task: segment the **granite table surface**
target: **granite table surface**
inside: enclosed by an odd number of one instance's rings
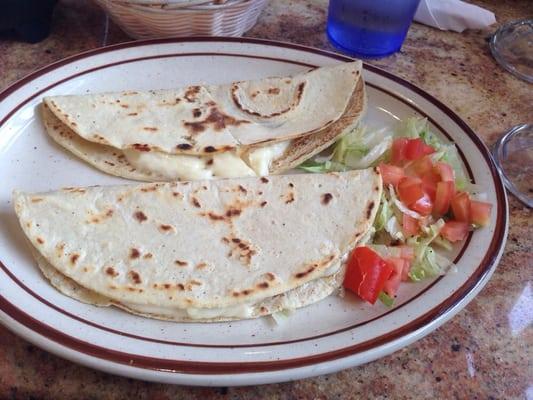
[[[369,364],[325,376],[285,383],[253,387],[206,388],[166,385],[132,380],[88,369],[52,355],[15,336],[7,329],[0,327],[0,399],[220,399],[386,399],[533,399],[533,220],[531,212],[510,195],[510,227],[507,245],[499,266],[488,284],[472,302],[454,318],[426,337],[403,349]],[[485,0],[474,2],[495,12],[499,24],[486,29],[457,33],[441,31],[414,23],[400,53],[370,62],[412,82],[444,102],[460,115],[490,147],[504,130],[518,123],[533,122],[533,86],[517,79],[500,68],[490,56],[487,41],[498,25],[514,19],[533,16],[531,0]],[[40,67],[81,51],[130,40],[120,29],[107,20],[102,10],[85,0],[60,0],[54,14],[51,36],[37,44],[20,43],[7,36],[0,36],[0,90]],[[325,34],[327,0],[271,0],[254,28],[246,36],[287,41],[332,50]]]

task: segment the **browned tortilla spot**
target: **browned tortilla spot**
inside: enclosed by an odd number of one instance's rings
[[[376,191],[379,191],[379,186],[377,186],[373,189]]]
[[[179,266],[186,266],[189,264],[186,261],[176,260],[175,259],[174,263]]]
[[[130,253],[130,257],[131,259],[135,259],[140,257],[140,253],[138,249],[134,248],[131,248]]]
[[[135,284],[139,284],[142,282],[140,277],[139,273],[133,270],[130,270],[128,274],[130,278]]]
[[[165,289],[169,289],[171,286],[171,284],[166,283],[163,285]]]
[[[257,287],[261,289],[265,289],[269,287],[269,283],[267,282],[262,282],[258,284],[257,283]]]
[[[115,164],[107,160],[104,160],[105,163],[111,166],[115,166]]]
[[[153,254],[151,253],[146,253],[143,257],[143,259],[149,259],[153,257]]]
[[[247,192],[247,190],[241,185],[239,185],[238,188],[241,192],[246,194]]]
[[[136,143],[132,145],[133,148],[138,151],[147,152],[151,151],[151,147],[147,144],[144,144]]]
[[[368,205],[367,207],[366,216],[367,219],[370,219],[372,211],[375,205],[374,201],[371,201]]]
[[[254,291],[251,289],[246,289],[242,291],[242,294],[246,296],[252,293]]]
[[[231,241],[235,243],[239,243],[242,241],[238,238],[232,238]]]
[[[211,157],[206,163],[206,165],[211,165],[215,162],[214,161]]]
[[[74,265],[75,265],[80,256],[79,254],[75,253],[71,255],[70,260],[71,264]]]
[[[265,207],[267,205],[267,201],[264,201],[260,203],[261,208],[262,207]]]
[[[322,195],[322,199],[321,202],[323,205],[327,205],[333,198],[332,194],[330,193],[326,193]]]
[[[294,184],[290,182],[289,182],[288,186],[291,188],[294,188]]]
[[[196,266],[196,269],[202,269],[206,267],[207,267],[207,263],[203,262],[200,262],[202,263],[198,263]]]
[[[181,143],[183,144],[179,144],[175,147],[182,150],[188,150],[192,148],[193,146],[191,144],[185,143]]]
[[[129,108],[129,105],[125,104],[121,104],[120,107],[128,109],[126,108]]]
[[[188,129],[191,134],[196,134],[204,131],[208,126],[212,126],[213,130],[218,131],[222,130],[228,126],[238,126],[242,124],[250,123],[250,121],[244,120],[239,120],[233,117],[227,115],[218,110],[216,107],[212,107],[209,112],[208,116],[204,119],[200,121],[190,122],[183,122],[184,127]]]
[[[134,217],[140,222],[146,221],[148,219],[146,215],[141,211],[138,211],[134,213]]]
[[[195,197],[191,197],[191,201],[194,206],[198,208],[201,208],[201,205],[199,201]]]
[[[135,116],[139,114],[136,112],[131,112],[133,113],[129,113],[126,115],[131,116]]]
[[[143,127],[143,130],[147,131],[151,131],[153,132],[158,131],[158,128],[156,127]]]
[[[269,272],[268,272],[265,274],[268,280],[271,281],[275,280],[275,275],[273,273]]]
[[[194,102],[197,96],[197,95],[200,91],[200,86],[191,86],[189,87],[188,87],[184,95],[184,97],[187,101],[188,102]]]
[[[295,275],[296,278],[302,278],[309,274],[315,270],[317,266],[317,264],[314,264],[311,266],[305,271],[297,273]]]
[[[162,224],[159,226],[160,230],[161,230],[166,232],[173,229],[174,228],[170,225],[164,224]]]
[[[40,237],[37,237],[36,240],[39,244],[44,244],[45,240]]]
[[[268,309],[266,307],[262,306],[260,307],[260,311],[263,315],[264,314],[268,313]]]
[[[291,203],[295,201],[295,197],[293,192],[289,192],[287,195],[287,196],[285,200],[285,204],[287,204]]]
[[[239,216],[242,212],[242,210],[234,208],[231,208],[227,210],[226,215],[229,218],[231,218],[235,216]]]
[[[260,178],[261,182],[266,183],[270,182],[269,181],[266,177],[262,177]]]
[[[185,290],[185,286],[183,284],[179,283],[176,285],[178,289],[183,290],[181,291]]]
[[[150,192],[156,191],[158,186],[156,185],[152,185],[150,186],[141,188],[140,190],[145,193]]]
[[[112,276],[110,277],[115,277],[119,275],[117,271],[112,267],[107,267],[105,271],[107,275]]]
[[[204,151],[208,153],[215,152],[216,150],[216,148],[212,146],[206,146],[204,149]]]
[[[200,117],[202,113],[200,109],[196,108],[192,110],[193,117],[196,118]]]
[[[38,197],[33,197],[31,200],[32,203],[37,203],[42,201],[45,199]]]
[[[280,93],[280,89],[278,88],[269,88],[268,90],[268,94],[276,94],[276,95]]]

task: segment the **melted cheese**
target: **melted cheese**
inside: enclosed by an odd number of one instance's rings
[[[150,172],[171,180],[176,179],[192,180],[209,179],[215,177],[230,178],[268,175],[271,163],[285,152],[291,141],[284,141],[252,150],[247,155],[246,162],[233,152],[218,153],[211,156],[177,155],[173,155],[160,152],[143,152],[131,149],[124,150],[124,154],[131,165],[139,170]]]

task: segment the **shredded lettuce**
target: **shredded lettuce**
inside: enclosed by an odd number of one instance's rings
[[[389,184],[388,187],[390,196],[393,203],[401,212],[410,216],[413,218],[420,220],[426,220],[427,218],[414,211],[410,209],[399,200],[396,195],[395,192],[393,185]]]
[[[289,316],[293,314],[295,310],[291,309],[284,309],[282,310],[271,314],[271,316],[275,324],[279,326],[285,324],[287,321]]]
[[[310,159],[303,163],[298,166],[298,168],[304,170],[308,172],[316,173],[337,172],[341,172],[347,170],[346,166],[337,162],[333,162],[329,160],[322,161],[318,161]]]
[[[456,147],[454,144],[442,144],[437,152],[433,153],[431,157],[433,162],[442,161],[448,163],[452,168],[454,172],[455,178],[455,184],[457,189],[462,191],[467,189],[471,183],[464,171],[460,157]]]
[[[388,307],[392,307],[394,304],[394,298],[390,296],[386,293],[383,291],[381,291],[378,296],[379,299],[384,305]]]
[[[404,236],[399,222],[389,201],[386,196],[385,191],[382,194],[379,208],[376,217],[374,221],[374,227],[376,232],[384,231],[388,233],[393,239],[404,240]]]
[[[413,139],[421,137],[423,140],[425,135],[429,132],[427,125],[427,120],[428,119],[424,118],[411,117],[401,121],[395,131],[397,137],[404,137],[408,138]]]
[[[337,162],[354,169],[361,169],[370,167],[376,165],[379,161],[385,157],[392,144],[393,136],[392,132],[385,129],[373,130],[369,130],[364,127],[360,126],[345,135],[336,143],[332,155],[332,161]]]

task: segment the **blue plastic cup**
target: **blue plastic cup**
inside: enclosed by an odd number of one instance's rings
[[[417,8],[420,0],[330,0],[327,25],[327,34],[333,45],[343,51],[364,58],[381,57],[392,54],[400,49],[404,40]]]

